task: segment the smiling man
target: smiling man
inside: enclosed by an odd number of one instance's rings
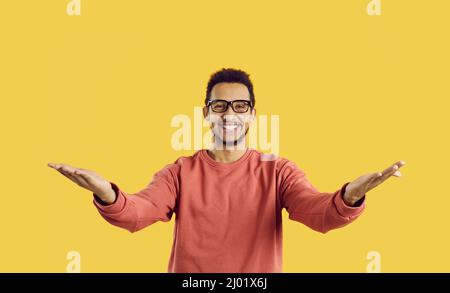
[[[78,185],[93,192],[94,204],[102,216],[111,224],[136,232],[158,221],[168,221],[176,214],[172,251],[168,268],[170,272],[282,272],[282,210],[286,209],[291,220],[297,221],[321,233],[344,226],[352,222],[364,211],[366,193],[392,176],[401,177],[399,169],[405,164],[401,160],[381,172],[369,173],[343,185],[335,191],[329,193],[319,192],[308,180],[303,170],[288,159],[265,155],[258,151],[247,147],[246,138],[249,127],[256,114],[253,86],[248,74],[243,71],[234,69],[222,69],[211,76],[207,86],[204,110],[204,118],[210,121],[213,135],[212,148],[198,151],[191,156],[179,158],[156,173],[150,183],[138,193],[128,194],[116,184],[104,179],[94,171],[78,168],[65,164],[48,164]]]

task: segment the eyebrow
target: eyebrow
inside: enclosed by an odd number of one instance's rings
[[[233,101],[240,100],[247,101],[251,102],[251,99],[239,98],[238,99],[230,100]],[[210,99],[210,101],[221,100],[227,101],[223,98],[217,98],[215,99]]]

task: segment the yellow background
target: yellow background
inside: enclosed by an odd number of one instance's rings
[[[211,73],[223,67],[236,67],[248,71],[254,80],[258,114],[280,115],[280,155],[297,163],[321,191],[334,191],[344,183],[366,173],[381,170],[400,159],[406,161],[402,178],[392,178],[368,194],[366,212],[351,226],[322,235],[284,217],[284,272],[366,272],[367,252],[374,250],[381,254],[381,271],[386,272],[450,272],[450,243],[448,232],[450,199],[448,190],[449,60],[450,1],[382,1],[382,16],[368,16],[366,11],[367,0],[343,1],[210,1],[126,1],[82,0],[81,16],[67,16],[65,7],[70,0],[50,1],[8,0],[0,4],[1,194],[1,233],[0,272],[65,272],[67,263],[66,254],[72,250],[80,252],[82,272],[166,272],[171,247],[173,222],[155,224],[135,234],[112,226],[104,221],[93,206],[91,193],[81,188],[46,166],[47,162],[62,162],[97,171],[129,192],[136,192],[150,182],[154,173],[168,163],[194,151],[174,151],[169,144],[173,129],[169,121],[177,114],[193,115],[193,107],[202,105],[206,84]]]

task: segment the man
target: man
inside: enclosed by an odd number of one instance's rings
[[[168,268],[168,272],[282,272],[282,209],[286,208],[290,219],[300,222],[315,230],[323,233],[346,225],[355,220],[364,210],[365,194],[391,176],[401,176],[399,169],[405,162],[400,161],[383,171],[364,175],[351,182],[346,183],[334,193],[320,193],[307,179],[304,172],[289,160],[263,154],[246,146],[246,136],[250,125],[256,114],[253,86],[248,74],[243,71],[234,69],[222,69],[212,75],[207,86],[205,104],[203,111],[205,119],[210,120],[214,140],[211,149],[203,149],[188,157],[181,157],[155,174],[153,180],[142,190],[134,194],[128,194],[114,183],[104,179],[93,171],[73,167],[66,164],[48,164],[80,186],[93,192],[94,204],[100,213],[109,223],[135,232],[158,221],[169,221],[176,214],[174,239]]]

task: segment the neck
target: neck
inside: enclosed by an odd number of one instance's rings
[[[247,150],[247,148],[236,148],[231,150],[225,149],[212,149],[208,150],[208,155],[217,162],[225,163],[229,163],[233,162],[237,160],[243,156]]]

